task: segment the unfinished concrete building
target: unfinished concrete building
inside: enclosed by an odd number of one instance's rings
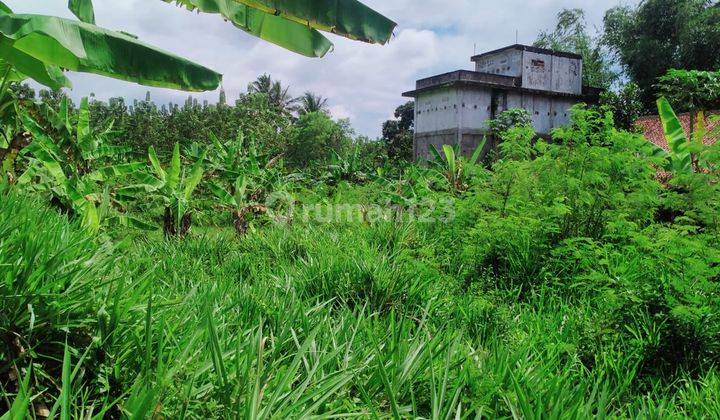
[[[566,124],[569,120],[569,109],[575,104],[581,102],[591,103],[597,101],[599,90],[582,86],[583,63],[580,55],[521,45],[514,45],[472,57],[476,71],[460,70],[416,81],[416,90],[402,94],[415,99],[415,125],[414,156],[416,160],[432,158],[430,148],[432,144],[439,150],[444,144],[459,145],[464,155],[472,154],[483,139],[487,136],[486,152],[496,144],[489,134],[487,122],[506,110],[513,108],[524,108],[530,113],[535,130],[540,135],[548,135],[553,128]]]

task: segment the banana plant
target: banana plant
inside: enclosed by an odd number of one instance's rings
[[[332,2],[319,1],[275,0],[162,0],[168,3],[174,3],[185,7],[189,10],[220,15],[245,32],[299,54],[311,57],[323,57],[334,46],[320,31],[328,32],[354,40],[384,44],[389,40],[396,25],[394,22],[357,0],[336,0]]]
[[[327,171],[322,177],[324,182],[331,185],[335,185],[342,181],[350,181],[360,183],[367,181],[368,175],[363,171],[359,145],[355,145],[352,152],[346,157],[341,156],[337,152],[333,151],[332,161],[327,167]]]
[[[486,139],[483,139],[468,160],[462,158],[459,146],[453,146],[446,144],[442,146],[442,154],[436,149],[434,145],[430,149],[435,159],[429,162],[435,171],[443,176],[450,186],[451,191],[456,192],[461,192],[466,191],[468,187],[467,182],[469,175],[469,168],[478,164],[481,155],[486,143]]]
[[[695,128],[690,138],[687,135],[680,121],[669,102],[664,96],[657,100],[657,105],[665,136],[668,144],[669,152],[667,152],[657,146],[652,145],[654,155],[665,157],[666,161],[665,169],[677,174],[687,174],[699,169],[700,161],[699,156],[703,152],[704,146],[703,141],[707,133],[705,122],[705,116],[703,112],[698,112]]]
[[[11,67],[13,76],[18,80],[29,78],[54,89],[71,86],[64,74],[64,70],[94,73],[146,85],[193,91],[215,90],[222,80],[221,75],[205,67],[143,43],[130,35],[101,28],[95,25],[95,15],[91,0],[70,0],[68,6],[80,21],[35,14],[16,14],[0,0],[0,59]],[[164,0],[184,7],[191,11],[218,14],[246,32],[290,50],[310,57],[323,57],[332,47],[332,43],[318,31],[330,32],[350,39],[383,44],[388,41],[396,24],[382,15],[356,0],[336,0],[331,3],[318,1],[272,0]]]
[[[248,194],[248,182],[247,178],[243,176],[239,176],[235,181],[230,192],[216,182],[210,183],[210,188],[213,193],[219,200],[221,205],[232,212],[233,222],[236,232],[240,236],[244,236],[247,232],[249,225],[251,216],[263,214],[267,213],[267,207],[260,203],[252,201]]]
[[[93,232],[97,232],[101,226],[132,226],[145,229],[152,228],[151,224],[127,214],[124,203],[116,198],[112,186],[117,180],[133,175],[146,167],[143,163],[128,163],[97,165],[97,163],[114,161],[128,149],[108,145],[110,130],[96,131],[90,127],[90,117],[87,99],[82,99],[76,123],[71,120],[67,100],[63,99],[60,105],[60,111],[47,114],[57,138],[53,139],[47,134],[47,130],[27,115],[23,115],[24,124],[33,141],[19,153],[27,162],[27,169],[17,180],[17,186],[26,190],[50,195],[50,202],[64,212],[80,218],[83,226]]]
[[[204,151],[187,172],[182,166],[179,143],[175,143],[173,153],[166,171],[161,164],[154,147],[150,146],[148,150],[148,156],[153,173],[145,173],[139,176],[140,183],[126,187],[117,192],[122,196],[138,198],[149,193],[150,198],[160,202],[164,209],[163,222],[163,229],[166,237],[184,237],[189,232],[192,222],[191,204],[192,196],[203,178],[205,153]]]

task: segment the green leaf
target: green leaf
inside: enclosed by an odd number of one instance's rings
[[[360,2],[356,0],[340,0],[324,1],[302,0],[234,0],[240,3],[273,15],[277,15],[313,28],[345,37],[350,39],[383,44],[389,40],[396,25],[394,22]]]
[[[170,190],[175,190],[179,184],[181,168],[181,159],[180,152],[179,143],[175,142],[170,168],[168,169],[167,183]]]
[[[184,6],[189,10],[198,10],[205,13],[220,14],[240,29],[263,40],[270,42],[296,53],[311,57],[323,57],[332,47],[332,43],[318,31],[306,25],[255,9],[239,3],[233,0],[162,0],[169,3],[173,2]]]
[[[17,394],[8,412],[0,416],[0,420],[8,420],[25,419],[28,415],[31,396],[29,386],[32,373],[32,368],[30,368],[24,378],[19,382],[19,386]]]
[[[684,130],[679,120],[672,107],[666,98],[662,97],[657,100],[658,111],[663,126],[664,132],[666,138],[671,152],[672,166],[674,171],[679,172],[692,172],[692,160],[691,155],[688,149],[690,145]]]
[[[233,196],[222,187],[215,183],[210,183],[209,186],[210,189],[213,193],[221,202],[224,205],[232,207],[236,207],[238,204]]]
[[[453,178],[455,177],[457,167],[456,156],[454,148],[450,145],[445,144],[442,149],[444,153],[447,164],[448,173],[452,174]]]
[[[185,183],[184,196],[186,200],[189,200],[192,194],[197,187],[201,181],[203,176],[204,171],[203,164],[205,158],[206,152],[204,151],[199,159],[195,163],[191,169],[190,175]]]
[[[23,14],[0,14],[0,51],[18,51],[43,63],[74,71],[93,73],[150,86],[196,91],[215,90],[221,82],[221,75],[209,69],[172,54],[148,45],[122,33],[107,30],[91,24],[50,16]],[[20,69],[13,54],[6,54],[3,58]],[[20,71],[30,76],[28,71]]]
[[[241,175],[236,179],[235,184],[235,200],[238,205],[241,205],[244,201],[248,183],[247,177]]]
[[[88,98],[84,96],[81,100],[78,112],[78,120],[76,128],[76,135],[77,143],[84,156],[91,154],[95,149],[91,133],[90,124],[90,115]]]
[[[0,1],[0,13],[9,13],[7,14],[13,13],[12,11],[4,2]]]
[[[483,139],[477,147],[474,152],[469,161],[470,164],[476,165],[485,146],[487,141],[487,138],[483,138]]]
[[[166,182],[167,178],[167,173],[162,167],[156,153],[155,148],[151,145],[148,150],[149,159],[157,176],[162,182]]]
[[[60,68],[56,66],[48,65],[37,59],[23,52],[11,47],[5,39],[0,39],[0,62],[3,68],[9,65],[16,71],[10,75],[12,81],[20,81],[31,78],[40,83],[53,89],[59,89],[72,86],[71,82],[65,76]]]
[[[95,24],[95,18],[92,0],[69,0],[68,7],[73,14],[79,19],[83,22],[93,24]]]
[[[60,420],[70,420],[70,396],[72,392],[71,364],[70,350],[66,340],[63,358],[62,372],[61,376],[62,380],[62,385],[60,398],[61,402],[61,411]]]

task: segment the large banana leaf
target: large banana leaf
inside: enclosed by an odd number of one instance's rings
[[[350,39],[383,44],[389,40],[396,25],[394,22],[360,2],[356,0],[233,0],[259,10],[307,25],[320,30],[333,33]]]
[[[4,76],[10,65],[7,81],[23,81],[29,77],[44,85],[54,89],[59,89],[63,87],[71,87],[71,83],[65,76],[60,68],[56,66],[48,65],[20,51],[13,48],[6,48],[4,40],[0,40],[0,67]]]
[[[173,3],[183,6],[192,11],[196,10],[206,13],[220,14],[226,19],[230,21],[237,27],[263,40],[273,43],[289,50],[310,57],[322,57],[331,49],[332,43],[318,31],[308,26],[277,16],[263,12],[232,0],[162,0],[169,3]]]
[[[658,111],[671,154],[671,162],[673,171],[678,172],[692,172],[692,156],[690,150],[690,144],[681,123],[669,102],[666,98],[662,97],[657,100]]]
[[[221,75],[209,69],[182,58],[143,43],[128,35],[103,29],[94,25],[51,16],[11,14],[0,13],[0,57],[16,67],[23,73],[30,76],[30,72],[21,68],[22,60],[18,57],[21,53],[45,64],[75,71],[92,73],[152,86],[194,91],[215,90],[221,81]]]
[[[184,196],[185,200],[190,200],[193,193],[201,181],[203,176],[204,170],[203,164],[206,156],[206,152],[203,152],[201,157],[194,164],[191,169],[190,174],[185,181],[184,192]]]
[[[91,0],[69,0],[68,6],[71,12],[82,21],[88,23],[95,24],[95,18],[93,5]]]

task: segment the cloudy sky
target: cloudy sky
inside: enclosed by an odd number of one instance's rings
[[[585,8],[590,27],[600,27],[605,10],[618,4],[635,4],[637,0],[521,0],[492,1],[472,0],[366,0],[365,3],[399,23],[394,37],[387,46],[368,45],[329,35],[336,48],[323,59],[309,59],[256,39],[239,30],[215,15],[198,15],[157,0],[95,0],[97,23],[102,26],[135,34],[144,41],[181,55],[214,69],[224,75],[224,87],[230,100],[237,97],[258,74],[267,73],[289,85],[296,96],[309,89],[328,98],[333,115],[338,118],[349,118],[358,133],[374,137],[379,135],[381,122],[391,117],[393,109],[404,102],[401,92],[412,89],[416,79],[458,69],[471,69],[470,57],[474,51],[482,52],[514,43],[517,35],[520,43],[532,43],[539,31],[553,27],[556,13],[563,8]],[[110,97],[143,98],[148,89],[156,102],[182,102],[188,93],[145,87],[86,74],[71,74],[74,87],[70,94],[76,98],[94,93],[102,101]],[[5,0],[15,12],[51,14],[71,17],[66,8],[67,0]],[[213,101],[217,101],[217,91],[196,96]]]

